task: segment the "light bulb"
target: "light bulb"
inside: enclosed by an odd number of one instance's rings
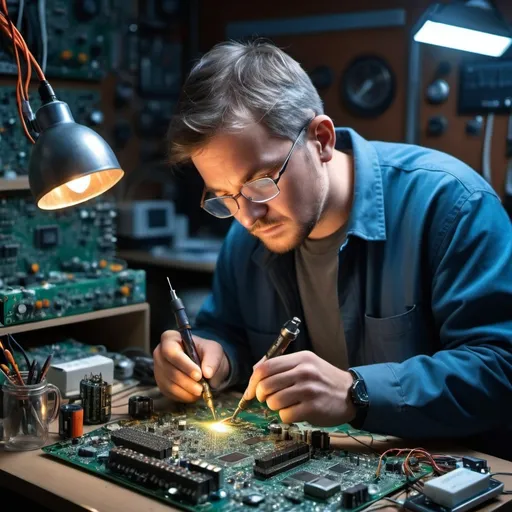
[[[67,183],[66,184],[67,187],[74,192],[79,194],[85,192],[89,186],[91,180],[90,175],[86,175],[86,176],[81,177],[71,181]]]

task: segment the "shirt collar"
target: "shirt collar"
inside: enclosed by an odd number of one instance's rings
[[[373,145],[350,128],[336,128],[336,149],[342,151],[351,149],[354,161],[354,194],[352,208],[347,227],[347,235],[353,234],[369,241],[381,241],[386,240],[386,235],[384,201],[382,178],[381,170],[376,150]]]
[[[352,208],[348,221],[346,234],[357,236],[368,241],[385,241],[386,237],[384,198],[381,169],[375,147],[351,128],[336,128],[336,149],[342,151],[351,149],[354,162],[354,194]],[[268,251],[262,243],[258,243],[253,254],[253,260],[260,265],[265,265],[278,256]]]

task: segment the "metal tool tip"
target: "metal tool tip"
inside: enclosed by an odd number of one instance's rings
[[[167,279],[170,289],[173,290],[169,277],[167,277]]]

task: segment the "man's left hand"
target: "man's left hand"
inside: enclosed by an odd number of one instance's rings
[[[285,355],[268,360],[261,361],[254,366],[254,371],[244,397],[249,400],[255,397],[261,402],[266,402],[271,410],[278,411],[282,421],[286,423],[305,421],[317,426],[333,426],[342,424],[353,420],[356,414],[355,407],[350,398],[349,391],[354,379],[350,373],[339,369],[309,351],[302,351],[293,354]]]

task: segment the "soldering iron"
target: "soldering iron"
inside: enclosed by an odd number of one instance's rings
[[[201,368],[201,361],[198,355],[192,335],[191,326],[182,301],[178,297],[170,282],[169,278],[167,278],[170,289],[171,300],[170,304],[176,319],[177,328],[180,333],[182,338],[184,351],[188,356],[193,361]],[[211,389],[207,380],[203,376],[199,382],[203,389],[202,397],[210,410],[211,410],[214,420],[217,420]]]
[[[265,361],[281,355],[285,352],[291,342],[295,340],[300,332],[299,327],[301,322],[299,318],[295,317],[292,319],[287,321],[283,326],[277,338],[267,352],[265,356]],[[226,420],[234,421],[240,412],[248,408],[252,400],[248,400],[242,397],[233,415]]]

